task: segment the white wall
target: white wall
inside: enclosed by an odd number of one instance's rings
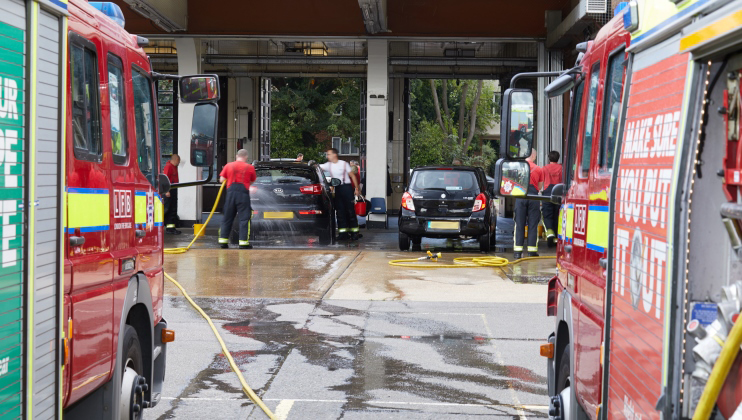
[[[373,39],[368,41],[367,92],[367,156],[366,195],[368,199],[375,197],[386,197],[386,174],[388,143],[387,145],[388,125],[388,44],[386,40],[379,40]],[[383,95],[384,99],[379,99],[378,95]],[[378,98],[371,98],[374,94]]]
[[[253,129],[257,121],[257,117],[258,113],[255,108],[255,93],[254,79],[246,77],[239,77],[228,79],[229,90],[228,103],[228,133],[227,162],[234,161],[237,150],[237,139],[242,138],[252,138],[254,141],[244,143],[244,147],[250,152],[250,160],[257,158],[257,136],[254,131],[252,134],[248,132],[249,124],[248,118],[250,111],[253,111]]]
[[[179,103],[178,110],[178,122],[177,141],[179,154],[182,158],[179,170],[179,182],[190,182],[200,180],[201,170],[190,165],[190,142],[194,104]],[[201,66],[200,53],[200,40],[195,38],[176,38],[176,43],[178,63],[178,71],[180,75],[196,74],[200,73]],[[183,220],[200,220],[201,214],[201,187],[185,187],[178,190],[178,216]]]

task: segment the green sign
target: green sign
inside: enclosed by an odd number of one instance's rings
[[[4,418],[16,418],[21,416],[23,353],[23,256],[24,188],[23,182],[24,167],[25,123],[26,88],[24,74],[25,31],[0,21],[0,217],[2,221],[0,257],[0,415]]]

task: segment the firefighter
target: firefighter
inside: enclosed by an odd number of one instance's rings
[[[543,167],[544,192],[542,193],[546,196],[551,196],[553,187],[557,184],[562,184],[562,165],[558,163],[560,156],[559,152],[555,151],[551,151],[548,156],[550,163]],[[558,223],[559,206],[553,203],[544,201],[542,204],[542,213],[547,236],[547,243],[552,244],[556,242],[556,234]]]
[[[166,227],[166,233],[178,235],[182,232],[176,229],[177,221],[178,189],[172,189],[166,193],[163,200],[164,210],[164,220]],[[180,158],[178,154],[172,154],[170,159],[165,166],[163,172],[168,178],[171,184],[177,184],[179,181],[178,170],[178,166],[180,162]]]
[[[355,199],[355,195],[360,195],[360,191],[356,185],[359,183],[348,162],[338,160],[338,150],[334,148],[329,148],[326,153],[328,161],[319,166],[325,171],[330,173],[331,178],[336,178],[341,181],[341,185],[335,187],[334,200],[334,205],[337,217],[338,234],[338,239],[343,240],[351,239],[356,240],[361,238],[354,206]]]
[[[515,208],[514,256],[516,260],[522,258],[525,235],[525,227],[528,226],[528,244],[527,249],[529,258],[538,256],[538,226],[541,216],[540,207],[538,201],[517,198]],[[537,151],[533,149],[531,155],[525,160],[529,163],[530,169],[530,184],[528,187],[528,194],[538,194],[542,187],[543,183],[543,173],[541,168],[534,163]]]
[[[249,243],[250,221],[252,214],[249,191],[250,184],[256,180],[256,172],[253,165],[246,163],[248,159],[248,151],[241,148],[237,153],[236,160],[225,165],[220,175],[220,182],[226,182],[227,194],[224,210],[224,218],[221,225],[218,241],[222,248],[228,248],[230,234],[235,215],[239,215],[239,249],[253,249]]]

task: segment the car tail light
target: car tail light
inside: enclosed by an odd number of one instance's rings
[[[412,196],[408,193],[410,192],[406,192],[403,194],[402,201],[402,207],[407,210],[414,211],[415,209],[414,202]]]
[[[304,194],[321,194],[322,190],[322,188],[320,184],[309,184],[311,185],[301,186],[300,188],[300,192]]]
[[[474,202],[473,211],[473,212],[477,212],[485,209],[486,207],[486,203],[487,199],[485,195],[481,192],[476,198]]]
[[[251,193],[252,194],[257,192],[258,190],[258,188],[256,186],[252,185],[249,188],[249,193]]]
[[[556,316],[557,310],[557,294],[556,285],[558,277],[554,276],[548,283],[547,300],[547,316]]]
[[[319,215],[323,214],[322,210],[307,210],[305,211],[299,211],[299,214],[302,215]]]

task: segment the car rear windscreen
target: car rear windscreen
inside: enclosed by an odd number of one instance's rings
[[[439,190],[456,191],[461,190],[470,191],[479,189],[474,171],[452,170],[421,170],[414,172],[409,188],[417,191],[428,190]]]
[[[309,184],[318,183],[317,177],[313,170],[305,168],[293,168],[288,167],[284,168],[257,168],[256,171],[257,177],[255,184],[278,184],[282,183],[287,184]]]

